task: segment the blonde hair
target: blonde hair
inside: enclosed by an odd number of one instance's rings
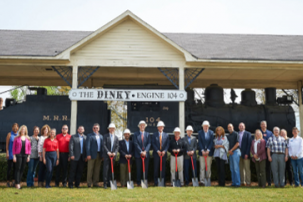
[[[30,137],[28,135],[28,129],[26,125],[22,125],[19,129],[17,137],[21,137],[21,131],[24,127],[25,129],[25,136],[29,141],[30,139]]]
[[[256,129],[258,130],[255,130],[255,141],[257,137],[256,134],[258,131],[261,135],[260,136],[260,139],[263,139],[263,137],[262,133],[260,129]]]
[[[41,128],[41,134],[43,137],[45,129],[48,129],[48,132],[47,137],[49,137],[51,130],[50,126],[46,124]]]
[[[281,135],[282,133],[283,130],[285,133],[285,139],[288,139],[287,132],[285,129],[281,129],[280,136],[283,136]]]

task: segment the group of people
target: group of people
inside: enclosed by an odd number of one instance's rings
[[[251,186],[251,176],[250,165],[251,159],[255,163],[258,185],[264,188],[267,182],[270,187],[272,174],[275,187],[284,187],[286,183],[285,177],[287,170],[291,186],[293,175],[296,188],[303,184],[303,139],[298,135],[299,131],[295,126],[292,131],[293,137],[289,139],[286,130],[274,127],[273,133],[267,129],[266,121],[262,121],[259,128],[255,132],[255,136],[253,140],[250,132],[245,131],[245,123],[239,123],[239,132],[235,132],[233,124],[227,124],[228,133],[226,135],[224,128],[220,126],[216,127],[215,131],[210,130],[210,125],[208,121],[202,122],[202,130],[198,131],[198,139],[192,135],[194,131],[191,125],[186,127],[186,136],[181,138],[182,131],[178,127],[174,129],[174,138],[170,139],[168,134],[164,130],[165,125],[162,120],[157,123],[158,132],[151,135],[145,130],[147,125],[144,120],[138,123],[139,131],[135,132],[131,141],[130,137],[131,133],[127,128],[123,134],[125,139],[119,140],[115,133],[115,124],[109,124],[107,134],[103,135],[99,133],[100,127],[97,123],[93,125],[92,133],[85,135],[84,126],[78,126],[76,135],[68,135],[68,125],[63,125],[61,133],[56,136],[56,129],[52,129],[46,124],[41,129],[41,133],[39,137],[40,127],[34,126],[33,135],[29,137],[27,128],[24,124],[19,128],[18,123],[13,124],[12,131],[8,133],[6,144],[6,154],[8,166],[7,173],[7,187],[14,186],[19,189],[21,180],[26,163],[28,163],[27,186],[33,188],[37,165],[39,164],[38,186],[50,188],[53,170],[56,170],[55,186],[58,187],[61,181],[63,186],[71,188],[75,187],[80,188],[80,181],[83,173],[83,169],[87,161],[87,187],[99,187],[100,170],[103,162],[103,188],[109,187],[112,174],[111,164],[119,152],[121,186],[126,187],[126,181],[130,181],[128,173],[134,159],[136,165],[137,185],[141,186],[141,179],[147,179],[150,157],[150,150],[153,150],[154,168],[153,167],[154,185],[158,187],[158,179],[160,175],[165,180],[167,153],[170,152],[170,163],[171,183],[176,180],[176,173],[182,185],[188,185],[191,180],[189,175],[190,171],[197,177],[197,149],[199,154],[200,172],[200,184],[207,184],[206,179],[211,179],[211,165],[215,159],[219,186],[225,186],[225,164],[230,164],[232,187]],[[14,180],[11,179],[11,171],[14,171]],[[68,164],[70,160],[70,170],[68,179]],[[143,168],[145,174],[142,178]]]

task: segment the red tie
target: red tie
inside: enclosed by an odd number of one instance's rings
[[[142,151],[144,151],[144,135],[141,131],[141,135],[142,145]]]
[[[160,139],[159,137],[160,141],[160,152],[162,149],[162,131],[160,134]]]

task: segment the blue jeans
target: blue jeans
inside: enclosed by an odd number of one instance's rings
[[[57,154],[56,151],[51,151],[53,152],[45,152],[46,166],[46,187],[50,187],[50,183],[51,181],[54,168],[56,165],[57,158]]]
[[[184,166],[185,180],[185,184],[188,184],[190,180],[189,173],[189,167],[191,170],[191,174],[193,170],[192,165],[191,159],[184,159]],[[195,177],[198,178],[197,172],[196,159],[197,158],[193,158],[193,162],[195,171]]]
[[[27,182],[27,186],[29,187],[34,186],[34,178],[36,173],[36,169],[39,161],[39,158],[31,158],[28,164]]]
[[[299,186],[300,182],[299,176],[300,174],[301,182],[301,186],[303,186],[303,158],[295,160],[291,159],[291,163],[293,168],[293,172],[295,184],[297,186]]]
[[[231,155],[230,154],[229,159],[231,174],[232,182],[232,186],[240,186],[241,181],[240,178],[240,169],[239,165],[241,153],[240,149],[235,149],[237,150],[233,151],[233,155]]]

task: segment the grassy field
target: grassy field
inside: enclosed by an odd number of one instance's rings
[[[79,201],[158,201],[276,201],[303,201],[303,188],[295,188],[288,186],[276,189],[274,187],[262,189],[256,187],[246,188],[248,187],[234,188],[227,187],[223,188],[215,186],[213,187],[200,187],[196,188],[192,187],[186,187],[178,188],[168,187],[164,188],[152,187],[145,189],[138,187],[132,190],[128,190],[125,188],[119,188],[113,192],[110,188],[106,190],[99,188],[90,188],[84,187],[80,189],[58,188],[44,189],[46,188],[27,188],[25,187],[19,191],[13,188],[0,187],[0,201],[8,202],[9,201]]]

